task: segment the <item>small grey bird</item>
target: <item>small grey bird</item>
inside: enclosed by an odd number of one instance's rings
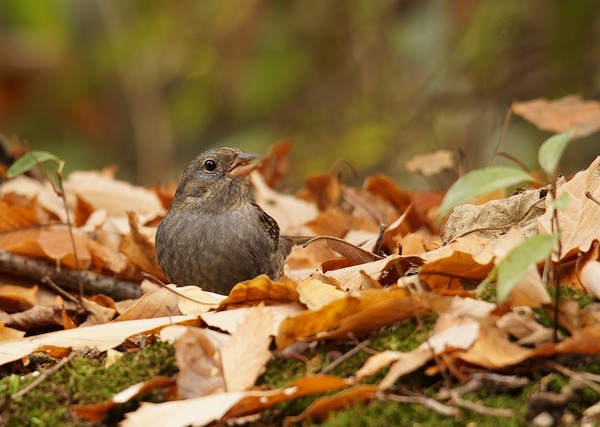
[[[233,286],[239,282],[264,274],[275,280],[281,276],[285,260],[293,246],[292,239],[279,235],[279,227],[276,221],[262,210],[251,197],[247,175],[254,169],[258,156],[241,152],[236,149],[223,147],[209,150],[196,157],[185,170],[168,211],[158,227],[155,242],[159,265],[169,280],[178,285],[195,285],[216,293],[229,294]]]

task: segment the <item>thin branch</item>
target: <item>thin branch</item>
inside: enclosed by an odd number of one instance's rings
[[[496,408],[489,407],[470,401],[462,399],[458,394],[454,393],[451,398],[450,402],[456,405],[461,407],[483,415],[487,415],[497,417],[501,417],[510,418],[514,416],[514,412],[512,409]]]
[[[438,413],[445,416],[459,416],[459,410],[453,407],[445,405],[432,398],[427,397],[422,395],[410,396],[405,396],[390,394],[383,394],[382,399],[402,403],[417,404],[433,410]]]
[[[364,349],[364,347],[370,345],[371,339],[365,339],[350,350],[338,358],[328,365],[321,369],[320,373],[325,374],[330,372],[338,366],[356,354],[360,351]]]
[[[67,289],[78,290],[79,279],[83,282],[86,292],[91,294],[96,293],[102,293],[118,300],[139,298],[141,295],[141,290],[139,284],[95,273],[85,270],[78,271],[63,267],[59,270],[52,264],[43,260],[24,256],[12,253],[4,250],[0,250],[0,271],[39,280],[47,275],[54,282]]]
[[[75,357],[79,355],[80,352],[72,351],[69,355],[61,360],[54,366],[42,372],[40,376],[34,381],[27,386],[15,393],[10,396],[11,400],[14,400],[24,396],[32,390],[43,382],[51,377],[64,366],[71,362]]]
[[[509,107],[506,114],[501,131],[500,135],[493,154],[488,165],[491,166],[496,158],[500,152],[500,149],[505,139],[512,117],[512,109]]]

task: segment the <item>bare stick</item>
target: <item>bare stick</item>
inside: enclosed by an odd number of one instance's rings
[[[102,293],[118,300],[139,298],[141,295],[141,290],[138,283],[121,280],[111,277],[98,274],[85,270],[79,271],[63,267],[59,272],[54,265],[43,260],[17,255],[4,250],[0,250],[0,271],[8,273],[31,278],[38,281],[47,276],[54,282],[67,289],[78,290],[79,286],[79,280],[81,280],[86,292],[90,294]]]
[[[443,404],[434,399],[422,395],[410,396],[405,396],[390,394],[384,394],[383,399],[397,402],[401,403],[418,404],[422,405],[439,413],[446,416],[456,416],[460,414],[457,408],[451,407]]]
[[[367,339],[358,344],[353,348],[338,358],[328,365],[323,368],[320,373],[323,374],[330,372],[342,363],[344,362],[360,351],[363,350],[364,346],[368,346],[371,340]]]
[[[480,414],[493,416],[498,417],[504,417],[509,418],[514,416],[514,411],[510,409],[496,408],[488,407],[471,401],[465,400],[458,396],[458,394],[453,394],[450,402],[456,405],[475,412]]]

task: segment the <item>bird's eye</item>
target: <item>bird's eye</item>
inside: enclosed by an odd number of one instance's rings
[[[216,169],[217,165],[215,161],[210,159],[204,162],[204,169],[209,172],[214,172]]]

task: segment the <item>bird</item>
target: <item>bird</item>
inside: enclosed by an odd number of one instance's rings
[[[218,147],[204,152],[191,161],[182,176],[168,210],[158,226],[155,239],[156,252],[159,265],[170,282],[179,286],[194,285],[211,292],[227,295],[237,283],[252,279],[264,273],[274,281],[282,275],[284,263],[294,244],[291,238],[280,235],[279,224],[254,201],[250,192],[248,174],[257,166],[260,156],[243,152],[236,148]]]

